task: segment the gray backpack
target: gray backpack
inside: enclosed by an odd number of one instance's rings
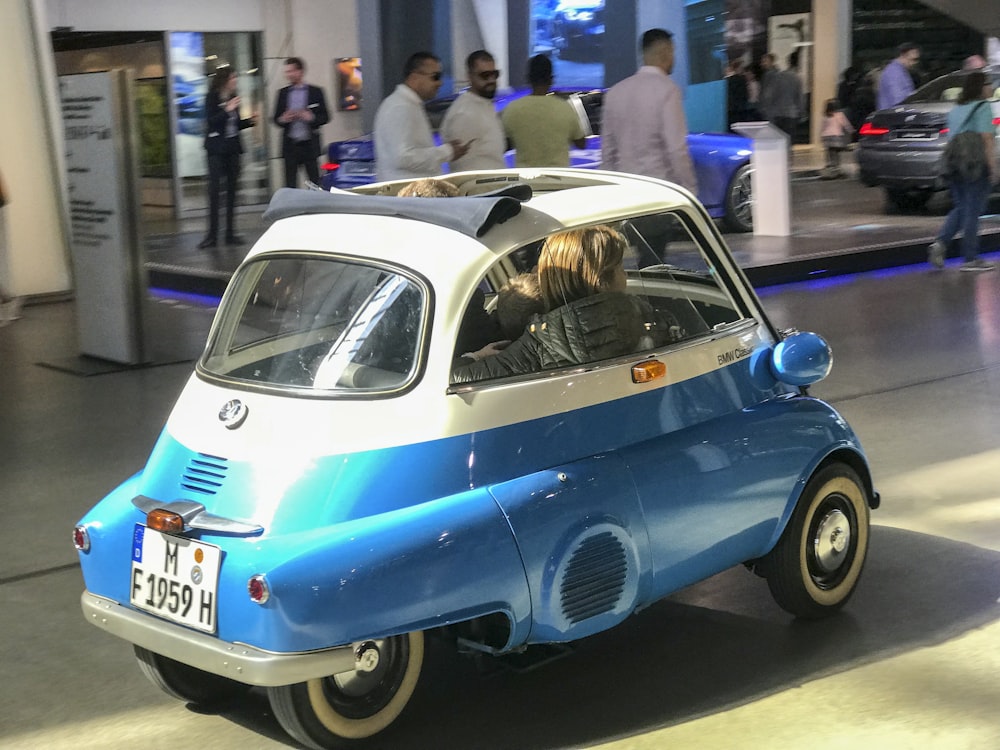
[[[964,129],[978,108],[987,102],[981,100],[969,113],[956,133],[951,136],[946,146],[943,157],[943,174],[946,179],[953,181],[973,182],[983,178],[988,174],[987,157],[981,133],[966,131]]]

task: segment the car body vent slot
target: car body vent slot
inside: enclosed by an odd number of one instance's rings
[[[608,530],[584,539],[570,557],[560,588],[562,612],[568,621],[573,624],[606,612],[612,611],[620,600],[625,587],[628,571],[628,560],[622,543]]]
[[[227,475],[228,469],[228,463],[227,459],[207,454],[199,454],[190,460],[182,476],[181,483],[182,488],[201,494],[215,495],[222,486]]]

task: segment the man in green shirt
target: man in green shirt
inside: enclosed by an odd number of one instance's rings
[[[585,136],[583,123],[572,105],[561,97],[550,93],[553,80],[552,63],[546,55],[536,55],[529,60],[528,71],[528,81],[532,89],[532,93],[509,104],[502,113],[502,120],[507,136],[516,150],[516,166],[521,167],[569,167],[569,147],[571,143],[578,148],[585,148]]]

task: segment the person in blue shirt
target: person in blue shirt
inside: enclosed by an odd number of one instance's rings
[[[949,139],[961,133],[973,133],[981,136],[985,153],[985,165],[978,176],[966,177],[959,174],[949,175],[949,188],[953,205],[938,235],[929,248],[929,262],[938,269],[943,267],[947,244],[961,228],[963,235],[961,246],[964,261],[959,270],[966,271],[991,271],[995,266],[979,258],[979,240],[978,235],[979,219],[985,208],[993,185],[997,178],[995,130],[991,105],[992,87],[985,73],[980,70],[971,72],[966,76],[957,105],[948,114],[947,123]]]
[[[879,110],[889,108],[898,104],[915,90],[915,86],[911,71],[920,58],[920,50],[918,46],[912,43],[902,43],[897,49],[897,57],[886,65],[879,79],[877,98],[877,106]]]

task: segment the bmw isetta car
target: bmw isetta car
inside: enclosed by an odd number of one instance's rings
[[[841,609],[857,585],[868,549],[870,509],[879,506],[866,458],[850,426],[831,406],[809,395],[806,387],[829,373],[831,351],[817,334],[775,330],[704,208],[684,189],[658,180],[590,170],[548,169],[449,174],[457,197],[399,198],[404,181],[330,192],[281,189],[268,209],[269,227],[236,272],[221,302],[206,348],[142,470],[101,500],[74,528],[85,583],[81,606],[89,622],[133,644],[140,668],[154,683],[176,698],[206,706],[237,698],[253,686],[265,688],[277,719],[292,736],[311,748],[339,747],[380,732],[399,717],[418,684],[428,635],[488,659],[597,634],[676,590],[741,563],[764,578],[777,604],[799,618],[819,618]],[[488,379],[456,380],[470,321],[489,321],[505,281],[533,268],[545,239],[566,229],[610,226],[626,240],[627,292],[674,322],[669,343],[644,343],[623,355]]]

